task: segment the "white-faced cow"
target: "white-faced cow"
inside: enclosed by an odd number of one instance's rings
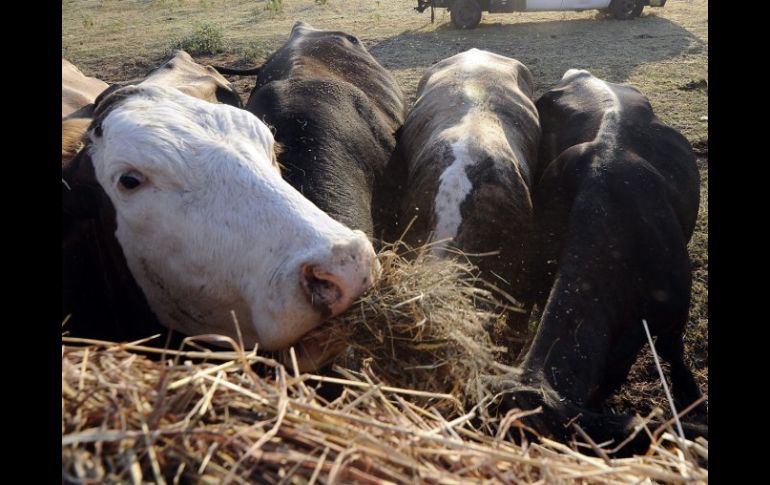
[[[212,68],[199,65],[184,51],[176,51],[157,68],[144,77],[128,83],[115,84],[109,87],[97,80],[86,78],[68,62],[62,60],[62,113],[71,112],[62,123],[62,164],[63,176],[62,193],[63,201],[62,224],[64,314],[73,313],[69,328],[72,333],[114,339],[139,337],[162,330],[147,306],[144,296],[125,267],[123,254],[114,242],[113,230],[103,230],[110,223],[110,215],[98,225],[92,216],[83,217],[84,212],[91,213],[96,201],[90,199],[92,191],[72,190],[63,174],[72,170],[67,167],[86,141],[84,136],[92,120],[94,106],[127,84],[163,85],[181,89],[187,94],[215,103],[221,101],[240,107],[242,102],[230,83]]]
[[[65,283],[65,312],[72,313],[71,326],[83,319],[97,319],[96,324],[121,326],[124,335],[134,333],[142,318],[152,315],[163,325],[188,335],[216,333],[237,337],[231,311],[235,312],[246,346],[278,351],[298,342],[301,368],[312,368],[323,361],[325,349],[313,346],[314,341],[302,342],[302,338],[328,317],[341,313],[371,284],[380,268],[371,244],[363,232],[351,230],[329,217],[283,180],[273,155],[274,137],[266,125],[246,110],[196,99],[175,89],[152,84],[120,88],[99,101],[85,147],[62,172],[69,189],[63,193],[64,208],[88,233],[92,251],[85,259],[87,278],[97,278],[96,284],[84,285],[96,294],[77,295],[68,302]]]
[[[405,114],[403,95],[392,75],[377,62],[355,36],[343,32],[319,30],[299,21],[293,27],[288,41],[259,68],[245,71],[218,67],[221,73],[234,74],[258,73],[257,82],[246,105],[247,109],[274,128],[276,140],[282,147],[279,160],[284,169],[284,178],[328,214],[349,227],[362,230],[370,236],[379,232],[380,201],[393,196],[389,193],[382,193],[383,174],[395,148],[397,130],[401,127]]]
[[[471,254],[492,253],[497,254],[471,258],[482,271],[482,277],[522,301],[528,301],[525,263],[531,230],[532,208],[531,191],[540,135],[538,116],[532,97],[534,85],[530,71],[519,61],[482,50],[472,49],[437,63],[425,73],[418,85],[418,98],[403,126],[395,160],[402,168],[392,170],[405,188],[399,213],[399,231],[411,222],[411,227],[405,234],[405,240],[413,246],[435,242],[434,251],[443,255],[450,246]],[[526,330],[527,314],[514,313],[509,318],[509,323],[520,332]]]
[[[648,322],[658,354],[670,363],[675,398],[680,410],[700,397],[701,393],[683,359],[683,331],[687,321],[692,275],[686,246],[694,230],[699,204],[700,178],[690,144],[678,131],[662,123],[654,114],[649,101],[634,88],[605,82],[582,70],[568,70],[558,85],[543,95],[537,102],[542,128],[540,160],[544,167],[535,191],[535,207],[537,262],[534,279],[543,313],[534,341],[522,364],[522,373],[511,386],[517,407],[545,407],[540,424],[556,434],[572,433],[564,424],[574,418],[596,439],[622,438],[636,423],[631,417],[596,415],[602,402],[623,383],[646,340],[642,319]],[[701,426],[686,426],[688,434],[708,434]],[[643,446],[646,438],[641,432],[635,444]]]
[[[82,137],[90,123],[93,110],[93,104],[99,94],[108,88],[108,84],[98,79],[86,76],[75,66],[68,61],[62,58],[62,162],[74,157],[82,143]]]

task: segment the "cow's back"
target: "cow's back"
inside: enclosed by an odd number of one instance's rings
[[[647,319],[652,332],[669,342],[681,341],[690,299],[691,274],[686,247],[692,233],[699,203],[699,174],[688,142],[682,135],[656,119],[648,101],[635,89],[602,81],[580,70],[541,97],[537,104],[543,128],[541,172],[535,193],[536,254],[532,280],[544,311],[536,336],[523,365],[530,370],[546,369],[545,377],[558,393],[572,402],[596,407],[624,381],[645,340],[641,319]]]
[[[634,154],[649,164],[651,169],[663,175],[668,200],[673,206],[687,238],[691,236],[694,229],[700,191],[699,176],[690,142],[676,130],[664,124],[656,117],[648,100],[635,88],[603,81],[583,71],[568,71],[560,84],[543,95],[536,103],[542,125],[542,137],[540,146],[538,178],[550,163],[566,150],[580,144],[592,142],[599,147],[603,146],[601,129],[606,115],[608,123],[615,125],[610,143]],[[612,117],[617,117],[616,123],[609,123]],[[616,106],[620,108],[619,113],[614,113]]]
[[[438,63],[426,72],[418,85],[418,98],[403,127],[397,153],[404,190],[394,236],[405,230],[404,239],[413,246],[431,243],[439,255],[456,248],[470,254],[488,254],[470,258],[482,270],[482,277],[523,302],[528,300],[525,271],[532,220],[532,173],[536,162],[540,131],[537,114],[532,98],[532,78],[528,69],[518,61],[491,53],[473,49]],[[525,316],[513,325],[523,330],[526,323]]]

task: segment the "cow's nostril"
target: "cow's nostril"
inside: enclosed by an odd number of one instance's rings
[[[316,310],[320,312],[323,318],[327,318],[334,313],[338,304],[343,298],[343,291],[337,279],[332,274],[322,271],[319,267],[309,264],[305,264],[302,268],[302,286],[311,304]]]

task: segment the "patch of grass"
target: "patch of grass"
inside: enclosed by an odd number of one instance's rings
[[[273,16],[283,11],[283,0],[266,0],[264,9],[271,13]]]
[[[255,22],[261,20],[264,14],[265,10],[264,8],[255,7],[250,11],[249,15],[250,19]]]
[[[329,0],[314,0],[315,4],[320,6],[327,5],[328,1]]]
[[[251,43],[239,49],[238,53],[240,56],[241,60],[249,62],[254,62],[268,57],[271,51],[267,46],[255,43]]]
[[[183,49],[192,55],[213,54],[225,51],[225,41],[221,27],[208,23],[202,23],[197,25],[191,34],[183,38],[172,43],[172,49]]]

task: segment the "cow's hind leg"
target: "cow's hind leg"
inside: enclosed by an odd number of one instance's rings
[[[697,400],[702,396],[701,390],[695,380],[692,372],[684,361],[684,347],[683,340],[681,335],[667,335],[658,337],[655,347],[660,357],[667,361],[670,365],[671,371],[672,390],[677,410],[682,410]],[[693,412],[703,417],[707,416],[707,409],[704,401],[695,408]]]

